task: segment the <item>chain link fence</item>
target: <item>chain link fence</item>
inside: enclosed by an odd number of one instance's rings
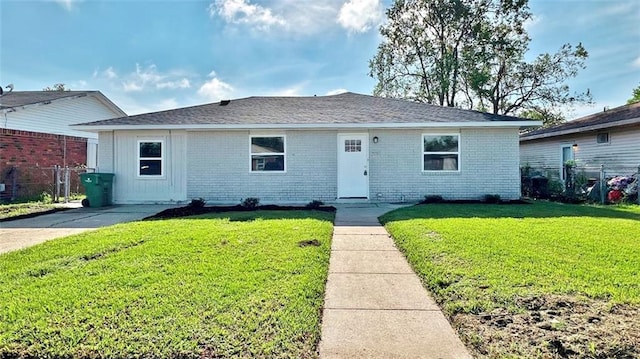
[[[3,170],[0,174],[0,201],[5,202],[25,201],[34,200],[44,200],[48,197],[55,202],[69,202],[71,195],[84,194],[84,189],[81,184],[80,177],[80,173],[93,172],[94,169],[83,167],[64,167],[58,166],[46,167],[13,166]]]
[[[635,203],[640,204],[640,199],[638,195],[638,188],[640,180],[640,165],[632,167],[611,166],[609,167],[605,164],[598,166],[580,166],[570,161],[563,168],[557,167],[549,167],[537,168],[525,167],[521,168],[521,175],[522,195],[531,198],[556,199],[568,202],[581,202],[586,201],[603,204],[612,203]]]

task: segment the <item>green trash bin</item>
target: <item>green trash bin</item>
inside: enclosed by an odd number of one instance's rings
[[[83,206],[94,207],[100,207],[112,205],[112,187],[114,174],[110,173],[84,173],[80,175],[81,181],[85,189],[87,199],[83,200]]]

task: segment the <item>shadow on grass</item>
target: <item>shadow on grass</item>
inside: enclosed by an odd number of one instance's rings
[[[324,206],[312,208],[301,206],[285,206],[269,205],[259,206],[255,208],[246,208],[239,205],[234,206],[221,206],[199,207],[188,206],[168,209],[142,220],[158,220],[176,218],[203,219],[210,218],[229,218],[230,221],[246,222],[261,219],[296,219],[309,218],[309,212],[314,211],[334,214],[336,210],[333,206]]]
[[[627,219],[640,221],[640,206],[629,206],[625,207],[565,204],[553,202],[535,202],[530,205],[488,204],[456,204],[446,203],[417,205],[392,211],[380,217],[381,224],[385,224],[389,222],[422,218],[542,218],[565,217],[589,217]]]

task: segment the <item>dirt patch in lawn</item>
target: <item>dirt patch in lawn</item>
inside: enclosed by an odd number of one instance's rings
[[[297,206],[264,205],[251,208],[244,207],[240,205],[236,205],[232,206],[207,206],[203,207],[193,206],[187,206],[168,209],[151,216],[145,218],[142,220],[150,220],[175,218],[212,213],[235,212],[246,212],[260,210],[281,210],[285,211],[290,210],[315,210],[329,212],[335,212],[336,208],[332,206],[321,206],[317,207]]]
[[[514,313],[503,308],[479,314],[456,314],[452,319],[454,325],[467,345],[475,349],[478,357],[489,357],[520,356],[530,358],[640,358],[640,307],[628,305],[613,305],[604,300],[581,299],[569,296],[546,296],[519,299],[516,304],[523,312]]]

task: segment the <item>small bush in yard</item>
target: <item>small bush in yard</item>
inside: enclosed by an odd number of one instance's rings
[[[260,201],[259,198],[250,197],[245,199],[241,202],[241,206],[244,208],[249,209],[256,209],[258,206]]]
[[[325,203],[319,200],[314,200],[310,202],[304,206],[309,209],[318,209]]]
[[[439,195],[426,195],[421,203],[423,204],[436,203],[443,203],[444,201],[443,197]]]
[[[192,199],[188,206],[188,207],[195,208],[202,208],[205,206],[206,202],[203,198],[195,198],[193,199]]]
[[[485,194],[483,198],[484,202],[489,203],[500,203],[501,199],[500,195],[496,194]]]

